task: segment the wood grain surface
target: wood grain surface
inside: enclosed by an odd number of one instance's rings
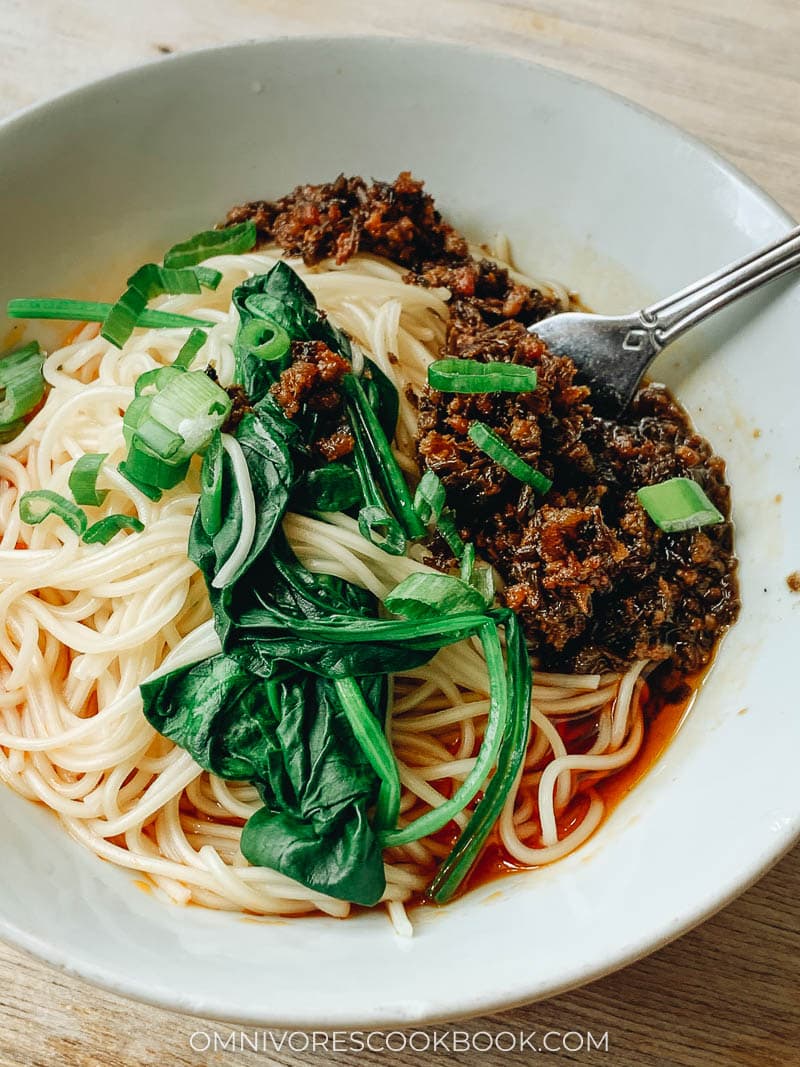
[[[0,116],[91,78],[174,51],[182,51],[240,39],[291,33],[392,33],[483,44],[591,79],[647,106],[706,140],[748,173],[796,217],[800,215],[800,3],[796,0],[523,0],[221,0],[71,0],[0,0]],[[538,1004],[455,1026],[469,1032],[536,1031],[538,1043],[547,1032],[608,1035],[608,1049],[546,1052],[360,1052],[225,1051],[231,1028],[217,1025],[223,1047],[205,1052],[193,1049],[214,1024],[140,1006],[92,988],[0,945],[0,1067],[136,1067],[140,1065],[319,1064],[456,1063],[498,1065],[533,1061],[668,1067],[793,1067],[800,1062],[800,850],[796,849],[745,895],[701,927],[643,961],[580,990]]]

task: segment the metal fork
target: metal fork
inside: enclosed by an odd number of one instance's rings
[[[553,352],[570,357],[591,386],[596,407],[611,417],[620,414],[631,400],[650,363],[665,347],[693,326],[764,284],[800,266],[800,226],[774,243],[697,281],[671,296],[629,315],[612,317],[578,312],[561,313],[529,326],[529,332],[539,337]]]

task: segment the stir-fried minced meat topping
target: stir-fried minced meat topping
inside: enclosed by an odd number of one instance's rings
[[[317,413],[316,433],[313,448],[325,460],[330,462],[348,455],[353,449],[354,441],[345,417],[343,397],[339,388],[343,377],[350,369],[349,362],[335,353],[322,341],[292,341],[290,353],[292,360],[269,390],[288,418],[292,419],[303,409]]]
[[[393,184],[341,176],[329,184],[300,186],[279,201],[254,201],[231,210],[226,223],[254,219],[261,242],[276,241],[287,254],[301,256],[310,265],[330,257],[342,264],[359,250],[386,257],[406,268],[406,282],[450,290],[450,316],[443,355],[487,361],[508,361],[537,367],[538,385],[533,393],[464,395],[406,391],[407,400],[419,411],[418,458],[442,479],[462,534],[496,567],[505,584],[502,597],[522,618],[533,650],[545,666],[586,671],[621,668],[640,658],[667,661],[684,671],[705,665],[721,632],[736,619],[738,609],[729,497],[723,465],[667,390],[654,384],[642,387],[623,418],[612,423],[593,412],[590,389],[578,381],[572,360],[551,353],[526,328],[560,308],[557,299],[517,280],[488,259],[472,257],[466,240],[443,219],[421,183],[404,171]],[[314,405],[333,422],[316,446],[324,459],[337,458],[353,448],[334,382],[325,380],[318,360],[292,347],[294,360],[273,391],[288,415],[302,404]],[[679,475],[695,479],[726,518],[724,523],[678,534],[661,533],[639,504],[636,489]],[[554,481],[552,489],[542,498],[475,447],[467,432],[475,419],[486,423],[526,462]],[[443,568],[454,562],[442,540],[434,537],[432,560]]]
[[[637,500],[636,488],[677,476],[694,477],[723,514],[729,516],[729,491],[724,479],[724,464],[692,428],[685,413],[662,386],[643,386],[622,420],[612,423],[593,414],[589,389],[576,383],[572,361],[554,355],[512,323],[451,331],[447,352],[480,360],[510,359],[536,366],[539,377],[536,391],[525,394],[450,395],[427,389],[420,399],[418,448],[421,460],[441,477],[463,533],[497,568],[505,582],[504,601],[521,616],[532,646],[544,665],[588,671],[621,668],[636,659],[671,660],[683,669],[694,670],[706,664],[718,636],[736,618],[738,604],[730,522],[678,534],[659,531]],[[475,418],[486,423],[527,462],[553,480],[553,487],[543,499],[480,451],[466,435]],[[449,555],[439,542],[439,564],[446,565]]]
[[[364,178],[339,176],[335,181],[318,185],[301,185],[277,201],[254,201],[232,208],[225,221],[229,225],[251,219],[255,222],[260,241],[276,241],[287,254],[302,256],[307,264],[314,264],[328,257],[342,263],[359,251],[383,256],[404,266],[416,268],[427,262],[458,261],[468,259],[467,243],[436,211],[432,197],[423,192],[423,184],[404,171],[394,183],[376,181],[368,185]]]

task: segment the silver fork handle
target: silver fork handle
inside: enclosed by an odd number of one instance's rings
[[[715,312],[757,288],[766,282],[800,266],[800,226],[768,246],[701,279],[675,294],[647,307],[640,312],[641,321],[652,331],[651,336],[659,349],[673,341],[681,334]]]

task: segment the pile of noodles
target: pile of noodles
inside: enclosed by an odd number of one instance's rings
[[[238,849],[242,824],[261,804],[253,786],[227,782],[200,770],[188,754],[157,734],[143,716],[138,685],[155,673],[211,655],[219,649],[203,579],[187,556],[187,537],[198,494],[197,463],[187,481],[152,503],[115,470],[125,453],[121,422],[139,374],[174,361],[188,330],[137,330],[121,352],[98,336],[98,326],[86,325],[46,360],[43,372],[51,388],[43,408],[16,439],[0,450],[0,778],[19,793],[52,809],[72,836],[102,858],[145,875],[155,891],[172,901],[274,916],[318,912],[345,918],[351,906],[299,885],[276,871],[249,866]],[[512,861],[533,867],[570,853],[590,836],[603,816],[603,802],[590,785],[634,759],[643,736],[639,663],[622,676],[534,674],[531,739],[526,764],[495,831]],[[401,821],[438,805],[471,770],[482,738],[488,709],[486,670],[477,641],[445,648],[426,666],[396,678],[388,727],[403,787]],[[398,387],[401,403],[396,449],[402,467],[414,477],[415,412],[404,388],[420,389],[445,333],[447,291],[404,285],[400,267],[360,254],[340,268],[327,264],[311,269],[291,259],[333,321],[350,333]],[[382,597],[409,573],[426,569],[419,546],[402,558],[389,556],[360,537],[355,521],[339,513],[320,519],[291,514],[285,519],[286,534],[302,562],[313,571],[338,575]],[[102,507],[89,510],[90,521],[115,512],[135,513],[145,525],[143,533],[118,535],[107,546],[85,544],[55,517],[33,528],[20,523],[17,501],[27,490],[45,488],[67,495],[71,464],[85,452],[109,453],[97,486],[110,490]],[[160,308],[198,315],[215,323],[195,366],[214,365],[223,385],[231,382],[237,314],[229,302],[232,289],[250,274],[268,271],[278,253],[266,252],[210,259],[225,277],[217,292],[164,299]],[[398,933],[411,932],[403,903],[421,894],[452,842],[441,835],[385,851],[387,888],[383,900]],[[572,717],[590,718],[593,732],[589,751],[570,755],[557,727]]]

